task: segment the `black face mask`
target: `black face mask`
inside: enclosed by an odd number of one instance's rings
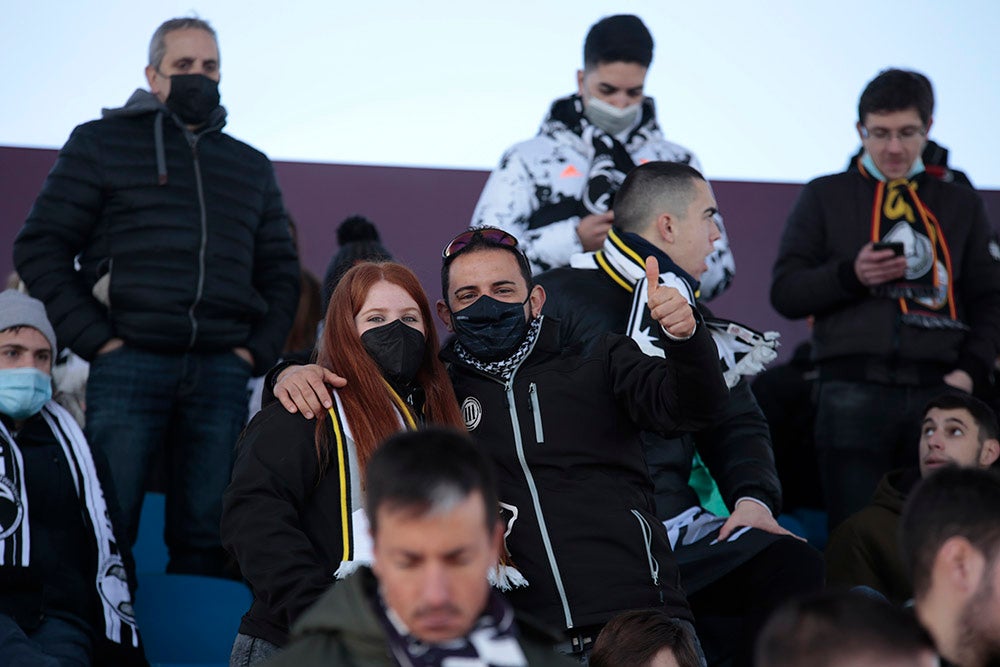
[[[392,322],[364,332],[360,337],[363,346],[382,371],[385,378],[392,384],[398,386],[409,385],[414,379],[421,366],[425,351],[426,342],[423,333],[397,319]]]
[[[218,87],[218,82],[202,74],[178,74],[170,76],[171,88],[165,103],[167,107],[189,125],[201,125],[208,121],[210,114],[219,106],[220,98]]]
[[[472,355],[482,361],[495,361],[507,358],[516,351],[527,335],[528,325],[524,311],[524,305],[528,299],[523,302],[503,302],[482,294],[474,303],[457,313],[452,310],[452,325],[456,336],[463,347]]]

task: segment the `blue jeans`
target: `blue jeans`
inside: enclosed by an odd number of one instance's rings
[[[49,616],[44,619],[37,629],[27,634],[12,618],[4,614],[0,614],[0,663],[6,667],[90,667],[92,660],[92,646],[90,636],[81,628],[66,620]]]
[[[143,498],[156,452],[165,447],[167,469],[165,540],[170,554],[167,572],[217,576],[223,575],[225,557],[219,534],[222,495],[230,480],[235,445],[246,418],[250,366],[233,352],[203,353],[157,353],[126,346],[98,356],[91,365],[87,389],[86,431],[89,443],[106,457],[129,541],[135,543]]]
[[[918,465],[919,427],[925,405],[930,399],[949,390],[945,385],[925,386],[897,386],[845,381],[820,381],[819,386],[815,432],[817,456],[828,512],[828,524],[831,529],[848,517],[868,505],[882,476],[891,469]]]

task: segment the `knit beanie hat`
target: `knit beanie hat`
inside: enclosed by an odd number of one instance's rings
[[[14,289],[8,289],[0,293],[0,331],[19,326],[29,326],[36,329],[43,334],[51,345],[52,354],[55,355],[57,349],[55,332],[47,316],[43,303],[37,299],[33,298]]]
[[[338,228],[337,235],[339,250],[329,263],[323,280],[323,312],[325,312],[336,285],[347,271],[360,261],[391,261],[393,258],[391,254],[381,243],[379,234],[374,224],[364,216],[356,215],[345,219]]]

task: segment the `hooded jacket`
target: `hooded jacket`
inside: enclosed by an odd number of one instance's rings
[[[506,383],[463,362],[450,344],[442,352],[472,438],[485,448],[497,468],[499,496],[508,526],[506,544],[514,564],[529,582],[527,587],[514,589],[507,595],[516,608],[526,610],[550,626],[567,629],[604,624],[620,611],[661,606],[673,616],[692,620],[665,530],[655,514],[652,489],[638,433],[643,429],[665,432],[702,428],[710,422],[727,391],[713,341],[702,323],[689,340],[668,344],[678,352],[668,361],[648,356],[628,337],[605,335],[586,351],[561,345],[558,321],[545,317],[532,348]]]
[[[584,203],[591,175],[606,176],[611,183],[610,196],[603,204],[603,210],[610,210],[613,196],[626,176],[606,156],[596,154],[595,141],[609,136],[589,122],[583,113],[584,107],[580,95],[571,95],[554,101],[536,136],[513,146],[506,151],[485,185],[472,218],[472,226],[488,225],[500,227],[517,237],[536,274],[544,270],[569,264],[570,256],[584,250],[575,231],[581,218],[592,213]],[[643,100],[640,117],[635,127],[614,138],[616,151],[624,150],[623,160],[637,165],[650,161],[667,161],[688,164],[701,172],[701,166],[695,154],[685,147],[665,139],[657,121],[654,100],[648,97]],[[722,292],[732,280],[735,267],[725,231],[720,224],[722,239],[716,243],[717,251],[708,258],[709,270],[703,277],[704,298],[708,299]]]
[[[293,627],[293,638],[288,647],[265,664],[269,667],[398,667],[387,647],[385,631],[371,607],[377,582],[370,570],[364,568],[325,594]],[[573,661],[556,653],[553,648],[559,638],[550,634],[522,616],[517,616],[520,633],[519,643],[530,667],[555,667],[573,665]]]
[[[34,296],[43,301],[61,343],[89,361],[111,337],[122,338],[126,344],[156,351],[218,351],[246,346],[253,354],[258,374],[275,363],[295,313],[299,287],[297,258],[271,162],[260,152],[222,132],[227,112],[217,106],[204,127],[192,132],[151,93],[138,89],[123,108],[104,111],[102,119],[78,125],[61,151],[14,245],[14,265]]]
[[[912,588],[898,542],[898,526],[906,498],[920,477],[916,467],[889,472],[880,480],[871,504],[842,522],[831,534],[825,553],[828,584],[849,587],[865,585],[879,591],[895,604],[901,604],[913,597]]]

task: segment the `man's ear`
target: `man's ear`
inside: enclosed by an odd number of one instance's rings
[[[150,90],[153,94],[157,94],[158,92],[154,87],[155,77],[157,73],[155,68],[151,65],[147,65],[145,69],[145,75],[150,88]]]
[[[530,311],[532,318],[537,317],[542,313],[542,308],[544,304],[546,297],[544,289],[541,285],[536,284],[533,287],[529,296],[529,301]]]
[[[933,561],[932,579],[939,578],[955,594],[964,599],[969,597],[975,593],[985,572],[986,564],[985,556],[965,538],[960,536],[953,536],[944,541]]]
[[[1000,457],[1000,442],[996,439],[987,439],[981,446],[979,461],[980,466],[984,468],[992,466]]]
[[[452,314],[446,303],[443,299],[439,299],[436,303],[436,311],[439,318],[449,332],[454,334],[454,329],[452,323]]]
[[[657,233],[660,239],[666,243],[672,245],[675,240],[675,226],[676,222],[671,214],[666,212],[660,214],[656,219],[655,225]]]
[[[863,127],[860,121],[859,120],[856,124],[856,130],[858,134],[859,138],[862,142],[865,138],[863,132]]]
[[[576,77],[578,90],[578,94],[582,97],[584,96],[584,81],[585,71],[582,69],[578,69],[576,73]]]

